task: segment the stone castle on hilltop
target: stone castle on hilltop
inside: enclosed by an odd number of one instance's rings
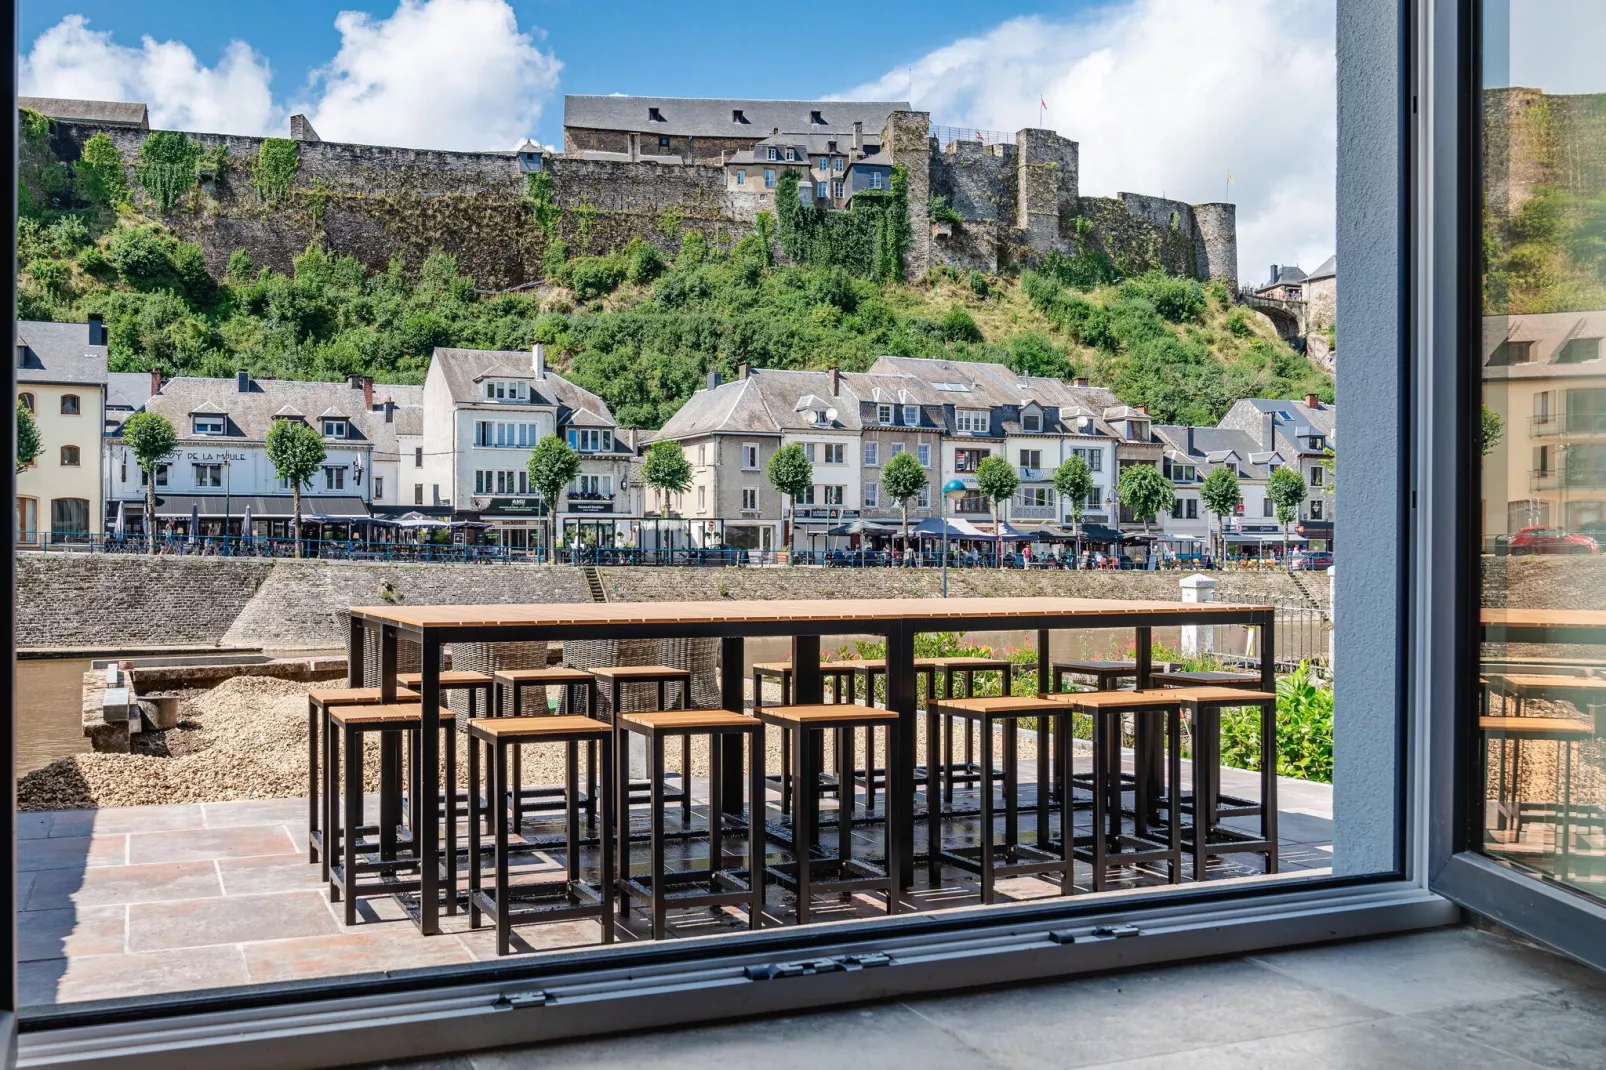
[[[324,142],[302,115],[290,120],[298,165],[288,195],[266,204],[250,179],[265,138],[190,132],[212,165],[163,222],[204,249],[210,266],[220,273],[232,250],[244,248],[256,263],[283,269],[316,238],[377,268],[397,252],[413,264],[435,249],[451,253],[482,288],[499,291],[539,280],[547,236],[530,201],[531,175],[546,172],[559,217],[555,230],[576,254],[607,252],[637,236],[669,248],[685,230],[700,230],[711,243],[727,246],[753,230],[759,211],[773,211],[781,175],[795,172],[803,200],[827,209],[848,210],[860,192],[889,188],[895,167],[904,172],[911,235],[904,266],[911,279],[939,266],[988,271],[1032,263],[1051,250],[1070,255],[1088,246],[1104,250],[1129,273],[1159,267],[1168,273],[1238,285],[1234,204],[1193,204],[1131,192],[1108,198],[1081,195],[1078,144],[1046,129],[1024,129],[1012,134],[938,127],[905,102],[793,101],[595,96],[565,98],[564,151],[551,153],[532,143],[502,153],[423,150]],[[69,167],[95,132],[107,133],[131,169],[148,132],[143,105],[27,99],[22,104],[52,119],[50,150]],[[140,195],[144,212],[158,211]]]

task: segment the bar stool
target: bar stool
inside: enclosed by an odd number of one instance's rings
[[[1051,667],[1053,685],[1056,692],[1067,691],[1069,683],[1067,677],[1075,675],[1094,677],[1096,691],[1109,691],[1119,689],[1123,680],[1136,680],[1137,670],[1136,661],[1085,660],[1054,662]]]
[[[855,801],[852,736],[862,727],[872,738],[877,727],[885,730],[887,754],[896,753],[898,713],[855,703],[767,706],[755,711],[762,723],[780,728],[795,760],[790,776],[803,788],[792,795],[792,850],[795,861],[767,866],[767,875],[796,894],[798,924],[807,924],[813,895],[879,891],[887,896],[887,914],[895,914],[898,906],[895,807],[889,807],[883,823],[884,863],[880,868],[852,856]],[[816,759],[824,751],[815,733],[834,732],[838,787],[837,842],[835,855],[817,847],[819,793],[807,789],[822,778]]]
[[[1009,695],[1012,689],[1012,663],[1005,659],[962,656],[921,659],[917,661],[944,675],[942,701],[955,698],[955,682],[962,678],[965,683],[965,697],[975,697],[975,677],[978,672],[997,672],[1001,674],[1001,695]],[[942,748],[943,802],[953,804],[955,780],[968,784],[976,781],[978,773],[969,722],[967,719],[964,747],[963,772],[955,778],[954,717],[938,716],[943,733]],[[934,693],[930,693],[929,703],[935,704],[939,701]],[[928,739],[928,753],[934,742]]]
[[[327,711],[334,706],[379,704],[382,700],[381,688],[377,687],[320,688],[309,692],[308,729],[309,864],[322,862],[321,878],[328,883],[330,856],[324,849],[324,829],[333,826],[321,812],[320,801],[326,795],[320,791],[320,747],[329,730]],[[397,701],[418,700],[418,693],[399,687],[396,693]],[[357,830],[359,835],[371,834],[378,826],[365,826]],[[331,843],[329,851],[339,851],[339,843]]]
[[[469,805],[469,864],[468,885],[469,927],[478,930],[483,915],[489,915],[495,926],[497,955],[508,955],[512,926],[519,923],[593,917],[600,923],[602,943],[614,942],[613,806],[614,755],[604,745],[602,759],[603,820],[600,841],[599,880],[595,888],[581,877],[579,816],[582,806],[578,790],[578,748],[608,742],[612,730],[603,722],[578,713],[529,717],[479,718],[468,723]],[[493,809],[493,882],[490,892],[482,886],[480,780],[481,747],[485,754],[485,799],[499,801],[518,788],[508,783],[508,752],[533,744],[558,744],[565,749],[565,840],[566,871],[563,880],[511,885],[509,824],[505,810]]]
[[[1261,684],[1259,673],[1243,673],[1220,671],[1177,671],[1165,670],[1151,673],[1150,680],[1156,686],[1187,687],[1233,687],[1258,690]]]
[[[1273,874],[1278,870],[1276,749],[1276,693],[1235,687],[1198,687],[1175,689],[1193,726],[1192,792],[1181,796],[1181,810],[1191,812],[1192,823],[1184,832],[1191,853],[1195,881],[1204,881],[1208,857],[1229,853],[1263,853],[1266,857],[1266,873]],[[1260,724],[1260,797],[1258,801],[1221,794],[1221,710],[1242,707],[1257,708]],[[1259,817],[1259,836],[1220,824],[1222,818]],[[1174,781],[1172,791],[1180,790]]]
[[[1057,873],[1063,895],[1074,892],[1074,856],[1071,844],[1073,809],[1070,793],[1060,794],[1061,849],[1052,850],[1048,749],[1038,750],[1035,801],[1036,847],[1021,842],[1019,831],[1018,720],[1023,717],[1036,718],[1040,729],[1046,721],[1052,728],[1061,768],[1070,767],[1070,735],[1063,722],[1071,714],[1065,703],[1040,696],[1007,696],[943,699],[937,706],[937,714],[979,725],[981,735],[980,788],[980,843],[978,847],[943,850],[940,820],[928,821],[928,878],[931,889],[940,888],[941,866],[946,863],[979,875],[983,904],[994,903],[996,877]],[[994,828],[993,733],[996,726],[1003,729],[1002,784],[1004,811],[1003,841],[998,843]],[[934,815],[941,810],[934,798],[927,803]],[[928,783],[928,796],[936,794],[934,787]]]
[[[490,674],[472,670],[447,670],[437,673],[439,690],[443,696],[455,691],[467,692],[468,698],[468,720],[479,716],[478,709],[490,710],[492,701],[493,679]],[[422,685],[423,672],[404,672],[397,675],[397,685],[419,691]],[[477,705],[477,701],[483,692],[483,705]]]
[[[886,659],[853,658],[836,663],[842,666],[849,667],[857,674],[863,677],[863,700],[865,705],[876,706],[876,681],[878,676],[886,676]],[[887,769],[876,765],[873,733],[867,733],[866,765],[862,782],[865,789],[867,807],[874,809],[877,788],[886,785]]]
[[[581,702],[585,715],[594,719],[598,718],[595,676],[587,670],[563,666],[503,669],[493,672],[493,694],[492,717],[523,717],[523,690],[529,687],[559,687],[562,700],[560,708],[567,713],[575,712],[577,694],[583,695]],[[561,790],[546,786],[524,787],[522,773],[522,748],[515,748],[512,757],[512,777],[513,793],[508,801],[512,808],[515,828],[521,827],[524,809],[537,811],[549,808],[552,798],[557,798],[560,806],[565,796]],[[597,742],[591,739],[586,746],[586,785],[582,798],[589,828],[596,828],[596,782]],[[526,799],[537,800],[526,808]]]
[[[421,880],[397,880],[398,870],[421,869],[424,864],[441,865],[441,859],[420,859],[414,846],[410,858],[402,855],[395,825],[385,817],[397,809],[397,802],[385,797],[395,790],[388,782],[382,785],[377,850],[377,860],[358,850],[364,800],[363,780],[364,736],[371,733],[405,735],[409,743],[410,815],[412,833],[416,839],[424,818],[420,811],[419,778],[424,774],[417,759],[422,718],[419,702],[398,703],[357,706],[337,706],[328,710],[330,729],[326,735],[326,792],[330,844],[340,844],[339,859],[331,864],[330,883],[331,902],[344,900],[346,925],[356,925],[356,900],[361,897],[421,890]],[[456,821],[447,820],[445,829],[443,881],[449,914],[456,912]],[[455,783],[455,723],[449,710],[442,708],[438,713],[449,780]],[[363,882],[363,874],[379,874],[379,880]],[[346,755],[342,774],[341,746]]]
[[[1490,850],[1507,851],[1519,844],[1524,816],[1553,819],[1556,831],[1557,878],[1565,880],[1571,875],[1572,825],[1571,774],[1574,744],[1597,739],[1595,728],[1584,722],[1562,716],[1479,716],[1479,727],[1487,743],[1497,743],[1501,749],[1496,786],[1497,827],[1493,832],[1504,833],[1505,814],[1509,812],[1511,819],[1509,838],[1489,845]],[[1557,773],[1559,799],[1556,804],[1524,803],[1521,798],[1521,754],[1524,743],[1555,742],[1558,750]],[[1508,782],[1512,796],[1508,812],[1506,797]],[[1512,755],[1508,774],[1507,745],[1509,741]]]
[[[1054,694],[1051,698],[1093,719],[1092,832],[1086,837],[1077,837],[1076,855],[1093,864],[1093,891],[1103,891],[1111,865],[1136,865],[1147,862],[1168,862],[1170,883],[1180,883],[1182,859],[1180,789],[1181,763],[1181,693],[1175,689],[1152,689],[1141,691],[1099,691]],[[1123,827],[1120,726],[1125,714],[1164,720],[1171,797],[1175,804],[1168,806],[1161,834],[1148,827],[1146,816],[1154,811],[1159,786],[1137,777],[1131,833]]]
[[[589,670],[598,682],[608,686],[610,702],[607,712],[598,711],[599,716],[615,725],[616,742],[622,739],[617,722],[622,706],[623,687],[656,685],[656,710],[670,709],[667,699],[669,683],[679,684],[679,708],[684,709],[690,705],[691,671],[663,665],[636,665],[627,666],[600,667]],[[683,771],[679,792],[671,792],[667,799],[680,802],[683,822],[689,825],[691,816],[690,776],[691,748],[689,736],[684,738],[681,758]],[[648,801],[643,793],[646,789],[645,781],[629,782],[621,772],[620,779],[631,792],[630,802]],[[668,790],[661,783],[658,790]]]
[[[781,692],[781,706],[792,706],[793,668],[788,662],[756,663],[753,667],[753,708],[755,715],[763,706],[763,681],[775,680]],[[856,701],[857,669],[846,667],[841,663],[821,662],[820,669],[823,684],[830,684],[832,701],[838,703]],[[790,734],[782,734],[781,772],[776,776],[767,778],[768,782],[777,784],[781,790],[783,810],[790,810],[792,793]],[[837,791],[837,784],[828,778],[821,785],[822,794]]]
[[[650,805],[650,863],[646,881],[631,874],[630,837],[625,830],[617,838],[619,854],[620,914],[626,914],[631,897],[649,906],[652,939],[664,938],[669,908],[690,907],[748,906],[750,930],[762,926],[765,860],[763,807],[764,789],[761,721],[726,710],[690,710],[680,709],[620,713],[614,721],[620,802],[619,821],[621,830],[629,829],[629,749],[624,733],[643,737],[647,745],[647,794]],[[678,736],[688,741],[693,734],[709,738],[710,799],[723,798],[722,770],[723,748],[734,740],[738,747],[745,741],[748,753],[747,870],[726,867],[723,849],[724,824],[728,817],[716,803],[708,806],[709,857],[706,870],[669,872],[666,862],[664,754],[665,740]]]

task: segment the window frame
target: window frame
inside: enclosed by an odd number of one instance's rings
[[[1089,972],[1453,923],[1459,916],[1452,904],[1428,892],[1420,844],[1439,827],[1424,810],[1443,786],[1442,777],[1424,780],[1429,761],[1415,749],[1411,763],[1389,767],[1381,789],[1398,793],[1399,865],[1391,871],[1321,881],[1162,889],[1137,897],[1060,897],[979,911],[868,918],[853,925],[727,934],[716,946],[621,945],[600,954],[590,947],[534,959],[411,971],[380,978],[333,977],[292,987],[268,987],[127,1001],[117,1006],[30,1008],[22,1037],[24,1052],[44,1042],[87,1060],[133,1055],[147,1045],[190,1045],[186,1058],[221,1062],[250,1043],[252,1058],[268,1063],[309,1065],[321,1058],[382,1061],[482,1046],[557,1039],[726,1017],[737,999],[744,1014],[788,1013],[808,1007]],[[1413,444],[1389,471],[1374,475],[1357,459],[1353,487],[1380,486],[1395,477],[1431,478],[1427,459],[1455,455],[1456,442],[1425,439],[1419,417],[1456,411],[1456,401],[1409,389],[1421,368],[1404,365],[1405,352],[1426,362],[1458,359],[1458,351],[1417,347],[1416,327],[1440,313],[1414,259],[1427,254],[1407,242],[1423,204],[1411,194],[1415,158],[1409,138],[1409,97],[1400,78],[1426,66],[1413,49],[1415,20],[1402,21],[1393,56],[1372,12],[1340,6],[1338,51],[1362,50],[1359,70],[1339,69],[1340,124],[1397,119],[1401,152],[1341,155],[1339,206],[1360,191],[1342,168],[1394,184],[1401,207],[1398,248],[1362,252],[1340,214],[1340,250],[1355,267],[1354,290],[1396,290],[1405,311],[1373,327],[1401,345],[1398,382],[1387,375],[1388,351],[1369,370],[1399,395],[1398,445]],[[1349,587],[1392,621],[1350,610],[1357,624],[1340,631],[1339,656],[1352,661],[1396,640],[1413,686],[1378,684],[1403,742],[1432,736],[1423,718],[1451,668],[1430,661],[1444,621],[1426,619],[1445,610],[1416,592],[1418,559],[1441,571],[1443,544],[1421,541],[1456,526],[1424,521],[1429,505],[1447,504],[1455,517],[1455,500],[1443,480],[1424,482],[1418,508],[1395,486],[1382,500],[1399,522],[1389,527],[1371,513],[1368,521],[1402,543],[1394,563],[1399,583]],[[834,973],[800,984],[738,980],[746,966],[869,950],[891,954],[887,968]],[[536,1012],[507,1013],[506,995],[538,989],[558,996]],[[1136,927],[1136,934],[1119,940],[1096,937],[1096,927],[1117,921]],[[1372,227],[1388,226],[1389,204],[1374,186]],[[1399,255],[1397,271],[1379,272],[1363,258]],[[1423,49],[1439,57],[1444,31],[1433,23]],[[726,996],[697,1003],[698,986],[712,983]],[[2,1011],[16,1009],[14,982],[6,982]],[[0,902],[14,910],[15,887],[5,887]],[[584,984],[592,999],[563,999]],[[1454,739],[1427,742],[1454,755]]]
[[[80,395],[74,394],[62,394],[59,401],[59,415],[67,415],[76,416],[82,414],[82,403]]]

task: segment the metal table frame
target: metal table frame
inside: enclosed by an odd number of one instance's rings
[[[1275,607],[1211,603],[1143,602],[1065,598],[965,598],[961,599],[768,602],[647,603],[610,605],[610,618],[590,618],[566,604],[527,607],[529,620],[515,623],[489,619],[521,607],[457,606],[465,620],[438,622],[427,619],[455,607],[353,607],[348,647],[348,683],[359,687],[366,674],[364,636],[369,628],[379,631],[379,685],[385,701],[394,701],[400,639],[404,636],[420,645],[422,677],[419,687],[423,710],[420,763],[424,769],[437,768],[440,757],[437,725],[443,648],[453,642],[530,642],[589,639],[713,638],[720,640],[721,706],[739,713],[744,707],[743,645],[746,638],[791,637],[793,645],[794,703],[822,703],[821,638],[828,635],[875,634],[886,640],[888,707],[900,714],[897,753],[890,765],[889,806],[896,806],[900,887],[911,887],[914,878],[915,758],[918,717],[915,672],[915,635],[935,631],[1037,631],[1039,692],[1050,692],[1049,632],[1058,629],[1133,629],[1140,688],[1149,686],[1154,626],[1236,624],[1259,629],[1262,688],[1275,690]],[[438,934],[442,891],[438,865],[425,865],[416,918],[424,935]],[[726,768],[719,805],[726,814],[742,811],[742,771]],[[417,831],[420,857],[437,857],[441,849],[439,824],[431,818]],[[436,778],[424,778],[422,814],[439,814],[441,786]],[[675,619],[651,620],[672,605],[681,613]],[[695,604],[713,619],[698,619],[684,611]],[[780,617],[777,606],[793,611]]]

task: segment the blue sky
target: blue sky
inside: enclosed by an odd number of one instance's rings
[[[850,25],[788,4],[760,4],[745,0],[702,0],[682,6],[642,0],[510,0],[521,27],[545,30],[543,45],[562,58],[561,92],[812,98],[871,81],[903,62],[912,62],[955,38],[987,30],[1012,15],[1068,16],[1093,5],[1091,0],[1052,0],[1026,5],[930,0],[853,5]],[[215,64],[229,41],[244,40],[270,60],[275,94],[290,95],[313,69],[327,63],[341,45],[333,20],[341,10],[360,9],[384,15],[395,3],[377,0],[276,0],[270,3],[221,3],[215,0],[73,0],[61,3],[21,3],[19,39],[28,43],[69,14],[80,14],[124,44],[135,44],[143,35],[184,41],[202,63]],[[547,108],[534,134],[547,143],[561,143],[561,108]]]
[[[937,123],[1007,132],[1041,124],[1079,142],[1082,194],[1108,197],[1125,190],[1201,202],[1229,199],[1237,204],[1241,279],[1259,281],[1270,263],[1316,265],[1332,252],[1336,137],[1333,0],[885,0],[849,6],[843,18],[801,3],[705,0],[679,5],[620,0],[24,0],[20,9],[23,93],[144,101],[157,127],[243,134],[283,134],[291,114],[304,112],[327,140],[424,148],[509,149],[527,137],[559,146],[564,93],[910,100]]]

